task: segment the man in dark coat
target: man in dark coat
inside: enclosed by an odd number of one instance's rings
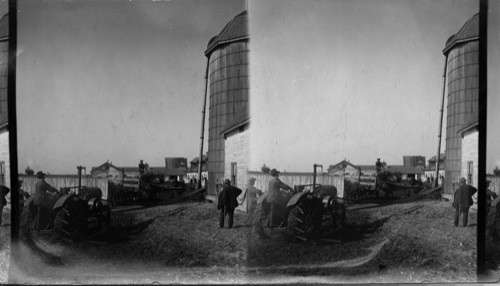
[[[460,180],[460,184],[459,188],[455,191],[454,198],[453,206],[455,209],[455,213],[454,226],[458,226],[459,220],[461,213],[463,216],[463,226],[466,227],[468,220],[468,214],[470,206],[473,204],[472,196],[476,193],[477,189],[471,186],[466,184],[466,179],[462,177]]]
[[[283,215],[285,211],[283,204],[283,199],[287,194],[287,189],[291,193],[295,190],[288,185],[282,182],[279,178],[279,174],[280,172],[273,168],[270,172],[272,178],[269,182],[268,189],[268,193],[266,199],[271,206],[270,214],[268,218],[268,227],[272,228],[278,226],[279,222],[283,223]]]
[[[227,178],[224,182],[224,186],[219,196],[217,209],[221,211],[220,216],[219,227],[222,228],[224,227],[225,216],[228,215],[228,228],[232,228],[233,224],[234,214],[235,209],[238,205],[237,197],[242,193],[242,190],[238,188],[231,185],[231,181]]]
[[[40,224],[43,216],[47,215],[49,211],[46,205],[49,198],[47,192],[52,193],[57,193],[57,190],[48,184],[45,180],[45,174],[40,170],[37,174],[38,180],[35,185],[35,192],[33,198],[33,203],[37,208],[37,213],[36,226],[37,230],[40,230]]]

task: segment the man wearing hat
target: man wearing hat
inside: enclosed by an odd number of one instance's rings
[[[6,196],[10,191],[10,189],[9,188],[5,186],[0,184],[0,227],[2,223],[3,211],[4,206],[7,204]]]
[[[379,157],[378,159],[377,157],[377,160],[375,164],[376,166],[376,172],[379,173],[381,172],[382,168],[382,164]]]
[[[284,213],[282,207],[281,200],[286,190],[292,191],[293,193],[293,188],[282,182],[279,178],[279,172],[275,169],[270,170],[270,175],[274,178],[270,179],[267,197],[266,199],[269,204],[271,204],[271,207],[268,224],[268,227],[275,227],[277,223],[278,223],[283,219],[278,215]]]
[[[455,191],[453,205],[455,209],[455,213],[454,226],[458,226],[459,220],[461,213],[463,216],[463,226],[466,227],[468,220],[468,212],[470,207],[473,203],[472,197],[476,192],[478,190],[471,186],[466,184],[466,179],[462,177],[459,182],[460,182],[459,188]]]
[[[491,182],[490,180],[486,180],[486,193],[487,207],[491,206],[491,202],[497,197],[497,194],[489,189],[490,184]]]
[[[19,179],[18,181],[19,185],[18,197],[19,197],[20,210],[22,211],[22,209],[24,205],[26,199],[30,197],[30,194],[22,189],[23,180]]]
[[[218,200],[218,204],[217,208],[221,211],[220,216],[219,227],[222,228],[224,227],[225,216],[228,215],[228,228],[232,228],[233,224],[234,213],[235,209],[238,205],[237,197],[242,193],[242,190],[236,187],[231,186],[231,182],[229,179],[225,179],[223,188],[219,196]]]
[[[247,204],[247,211],[249,214],[253,214],[257,204],[257,197],[262,195],[263,193],[259,188],[258,190],[255,186],[256,179],[255,177],[251,177],[248,182],[248,185],[246,190]]]
[[[53,193],[57,191],[45,181],[45,174],[40,170],[37,174],[38,179],[39,179],[35,185],[35,191],[33,199],[33,203],[37,208],[37,212],[36,227],[38,231],[39,229],[42,215],[44,216],[48,211],[45,205],[47,198],[47,192]]]

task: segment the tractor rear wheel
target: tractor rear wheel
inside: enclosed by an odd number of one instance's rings
[[[490,236],[495,240],[500,240],[500,216],[497,214],[497,210],[495,206],[491,206],[487,219],[487,226],[486,226]]]
[[[53,231],[55,236],[59,238],[75,241],[82,239],[85,235],[86,219],[85,215],[80,211],[73,206],[76,204],[66,204],[58,210],[55,216],[54,223],[54,227]]]
[[[306,241],[316,236],[318,232],[322,222],[322,215],[320,210],[319,212],[312,199],[306,199],[291,209],[288,218],[287,234],[291,237],[304,241]]]

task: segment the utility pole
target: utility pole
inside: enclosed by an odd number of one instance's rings
[[[446,78],[447,64],[447,60],[448,56],[446,54],[445,60],[443,76],[443,82],[442,97],[440,113],[440,120],[438,134],[438,143],[436,160],[435,175],[435,180],[434,187],[438,187],[439,172],[439,168],[440,156],[441,148],[442,128],[443,120],[444,104],[445,96]]]
[[[204,134],[205,122],[206,106],[207,96],[208,82],[209,62],[209,58],[207,58],[205,77],[205,87],[203,104],[202,109],[201,127],[200,144],[200,149],[198,165],[198,189],[201,189],[202,175],[203,154]]]

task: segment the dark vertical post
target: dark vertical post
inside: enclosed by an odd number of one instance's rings
[[[316,184],[316,177],[317,173],[316,170],[317,164],[313,164],[313,185],[311,189],[313,191],[314,191]]]
[[[438,187],[439,170],[439,166],[441,147],[442,130],[443,118],[444,105],[445,97],[446,77],[447,65],[447,61],[448,55],[446,55],[445,59],[443,75],[443,81],[442,98],[440,112],[440,119],[438,135],[438,143],[436,160],[435,175],[435,182],[434,187]]]
[[[81,186],[82,172],[82,168],[84,167],[80,166],[77,166],[78,174],[78,192],[79,194],[81,190]]]
[[[479,35],[479,108],[478,129],[479,133],[478,144],[478,212],[477,239],[477,269],[478,273],[482,273],[485,269],[485,241],[486,236],[485,232],[486,228],[486,197],[485,193],[486,187],[486,140],[487,136],[486,132],[487,128],[487,42],[487,28],[488,0],[480,0]]]
[[[198,166],[198,189],[201,189],[202,173],[202,164],[204,137],[205,120],[206,106],[207,96],[208,82],[209,62],[209,58],[207,58],[206,70],[205,75],[205,88],[203,104],[202,109],[201,130],[200,140],[201,140],[200,146],[200,150]]]
[[[14,250],[19,238],[19,200],[18,191],[19,187],[18,178],[17,143],[17,132],[16,109],[16,62],[17,40],[17,0],[9,0],[8,6],[9,10],[9,33],[8,74],[7,84],[8,102],[8,120],[10,159],[11,196],[11,240],[14,245],[13,250]]]

